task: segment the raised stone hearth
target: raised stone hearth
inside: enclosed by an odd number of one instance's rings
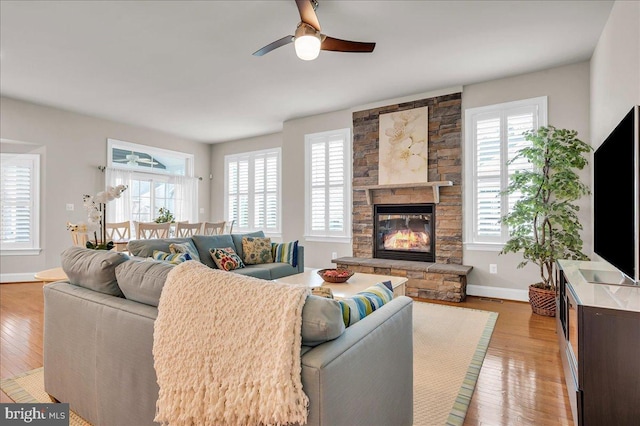
[[[460,302],[464,301],[466,294],[466,277],[471,270],[471,266],[432,263],[426,262],[379,259],[370,259],[350,257],[344,257],[331,260],[340,268],[345,268],[358,272],[406,277],[408,280],[406,284],[405,295],[413,297]]]

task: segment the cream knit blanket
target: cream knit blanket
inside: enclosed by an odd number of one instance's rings
[[[178,265],[169,273],[160,298],[157,318],[154,325],[153,357],[159,388],[155,421],[165,425],[283,425],[291,423],[307,424],[308,398],[302,389],[300,352],[301,340],[302,308],[311,289],[307,287],[272,282],[210,268],[196,261],[189,261]]]

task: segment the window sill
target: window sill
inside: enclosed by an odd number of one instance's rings
[[[502,250],[504,243],[481,243],[475,242],[477,243],[463,243],[464,249],[472,251],[481,251],[498,252]]]
[[[38,248],[30,248],[28,249],[4,249],[0,250],[0,256],[35,256],[40,254],[42,249]]]
[[[304,237],[305,241],[314,242],[318,242],[339,243],[350,244],[352,241],[351,237],[339,236],[315,236],[305,235]]]

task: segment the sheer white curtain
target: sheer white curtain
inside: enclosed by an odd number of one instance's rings
[[[131,191],[127,190],[122,193],[120,198],[115,199],[107,204],[107,213],[106,218],[107,222],[119,222],[130,221],[131,217]],[[121,169],[108,167],[105,171],[105,186],[114,186],[112,187],[122,184],[127,186],[130,190],[133,173],[129,171]]]
[[[187,220],[192,223],[198,222],[198,179],[193,177],[179,176],[171,176],[168,181],[174,184],[175,192],[175,211],[174,213],[177,220]]]

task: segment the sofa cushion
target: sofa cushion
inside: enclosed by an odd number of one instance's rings
[[[338,337],[345,331],[345,325],[342,319],[341,304],[336,300],[313,295],[309,295],[306,300],[302,313],[302,345],[309,346],[315,346]]]
[[[347,328],[354,324],[381,307],[393,299],[393,291],[388,287],[392,287],[389,281],[384,283],[378,283],[352,296],[346,297],[338,301],[341,307],[344,324]]]
[[[161,293],[163,287],[169,272],[173,269],[174,265],[165,262],[149,260],[134,260],[133,259],[122,263],[116,267],[115,272],[118,284],[124,295],[128,299],[141,303],[157,307]]]
[[[194,241],[189,240],[184,243],[170,243],[169,248],[171,253],[188,253],[192,260],[200,261],[199,254],[193,242]]]
[[[199,254],[200,260],[202,263],[212,268],[217,268],[210,254],[210,248],[219,248],[234,247],[234,248],[238,254],[238,249],[234,244],[230,234],[224,234],[222,235],[214,235],[210,236],[200,235],[196,235],[192,236],[192,240]]]
[[[256,231],[251,233],[239,234],[230,234],[237,253],[240,257],[240,258],[244,259],[244,256],[242,244],[242,237],[259,237],[263,238],[265,236],[263,231]]]
[[[210,249],[210,253],[213,260],[217,267],[222,270],[229,271],[237,269],[244,268],[245,266],[243,262],[232,247],[228,247],[226,248],[214,248]]]
[[[188,260],[192,260],[188,253],[169,253],[157,250],[154,251],[152,258],[156,260],[167,262],[171,264],[178,264]]]
[[[298,240],[295,241],[286,243],[272,243],[271,246],[273,262],[284,262],[289,263],[292,267],[297,267]]]
[[[245,236],[242,240],[242,246],[243,254],[242,258],[245,264],[249,265],[256,264],[272,263],[273,261],[271,250],[271,238]]]
[[[61,266],[71,284],[91,289],[95,291],[115,296],[122,297],[123,293],[118,286],[115,273],[115,267],[129,259],[127,255],[119,252],[89,249],[75,246],[68,248],[61,253]]]
[[[157,250],[166,252],[170,252],[170,244],[175,243],[181,244],[192,241],[190,238],[170,238],[166,239],[148,239],[130,240],[127,247],[131,255],[145,258],[152,257],[154,250]]]
[[[299,273],[298,272],[297,268],[292,267],[290,264],[286,263],[278,262],[280,263],[267,263],[256,265],[251,265],[251,267],[258,267],[265,270],[269,271],[270,277],[269,279],[276,279],[295,274]],[[246,265],[247,267],[250,265]]]
[[[271,280],[271,275],[269,270],[262,267],[264,265],[245,265],[245,268],[235,269],[229,273],[235,273],[254,277],[266,280]]]

